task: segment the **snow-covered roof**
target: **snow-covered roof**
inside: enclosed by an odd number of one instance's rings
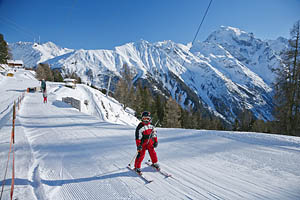
[[[23,61],[21,60],[7,60],[7,63],[10,64],[19,64],[23,65]]]
[[[64,79],[64,82],[76,82],[78,80],[75,79],[68,78]]]

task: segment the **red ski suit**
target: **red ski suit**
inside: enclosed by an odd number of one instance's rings
[[[158,142],[156,134],[154,130],[153,131],[154,127],[150,122],[148,123],[140,122],[136,129],[135,135],[136,137],[136,144],[138,147],[141,143],[142,145],[142,150],[138,152],[138,154],[135,160],[135,168],[141,168],[141,164],[145,156],[146,149],[147,150],[148,150],[152,163],[156,163],[158,161],[156,152],[155,151],[153,146],[154,142]]]

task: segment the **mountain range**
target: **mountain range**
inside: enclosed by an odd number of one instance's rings
[[[125,63],[134,75],[133,83],[137,83],[139,80],[153,91],[175,99],[183,107],[191,106],[205,113],[209,113],[219,117],[229,123],[233,123],[240,113],[246,109],[251,111],[257,119],[272,120],[273,104],[272,100],[273,94],[272,84],[276,78],[271,69],[281,64],[280,52],[288,47],[288,40],[282,37],[275,40],[262,40],[255,37],[253,33],[248,33],[237,28],[221,26],[218,30],[211,33],[205,41],[186,44],[182,44],[171,41],[163,41],[152,43],[144,40],[128,43],[110,50],[101,49],[97,50],[77,50],[60,47],[51,42],[40,44],[28,42],[20,42],[9,44],[14,59],[21,59],[27,68],[35,67],[39,63],[48,63],[52,69],[59,68],[63,73],[75,72],[80,76],[83,82],[100,87],[107,87],[107,75],[111,74],[118,79]]]

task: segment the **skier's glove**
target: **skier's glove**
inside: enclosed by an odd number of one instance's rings
[[[155,149],[158,145],[158,142],[154,142],[153,146]]]
[[[141,151],[142,149],[142,145],[138,145],[137,147],[137,151]]]

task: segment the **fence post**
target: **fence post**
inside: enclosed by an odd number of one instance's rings
[[[12,147],[13,160],[12,165],[12,176],[11,189],[10,196],[11,200],[13,200],[13,196],[15,181],[15,159],[14,148],[14,144]]]
[[[20,108],[20,97],[18,97],[18,111]]]
[[[12,131],[13,145],[15,142],[15,136],[14,138],[15,134],[15,124],[16,110],[16,104],[14,100],[13,111],[13,124]]]

